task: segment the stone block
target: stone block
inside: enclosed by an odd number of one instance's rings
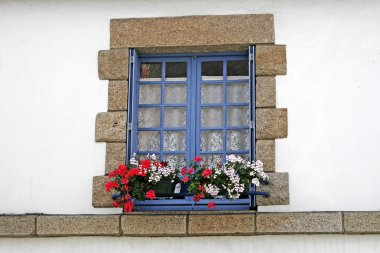
[[[99,51],[98,56],[98,72],[100,80],[124,80],[128,79],[129,53],[128,49],[113,49],[109,50],[103,50]]]
[[[232,214],[220,215],[211,213],[209,214],[203,214],[197,215],[195,214],[189,215],[188,235],[192,236],[193,235],[252,235],[255,229],[254,226],[254,214]]]
[[[339,212],[306,212],[302,213],[257,213],[256,220],[256,234],[307,234],[330,233],[343,233],[342,224],[342,214]]]
[[[121,164],[125,164],[126,154],[126,143],[107,143],[106,146],[106,164],[105,173],[107,174],[118,167]]]
[[[127,105],[128,93],[128,81],[111,81],[109,82],[108,91],[108,111],[123,111],[127,110],[128,104]]]
[[[16,216],[18,215],[9,215],[11,216],[5,215],[7,216],[0,216],[0,238],[3,237],[30,237],[35,236],[35,226],[36,216],[28,215]]]
[[[264,164],[264,171],[267,172],[271,172],[275,171],[275,140],[257,140],[256,143],[256,160],[261,160]]]
[[[265,108],[256,109],[256,139],[267,139],[286,138],[288,133],[287,109]]]
[[[344,229],[346,233],[355,234],[369,234],[374,233],[379,234],[380,232],[380,212],[345,212],[343,213],[344,221]]]
[[[94,176],[93,179],[92,200],[92,206],[97,208],[104,207],[112,207],[112,193],[106,191],[105,188],[105,184],[108,180],[108,176]]]
[[[256,78],[256,107],[275,107],[276,105],[276,81],[274,76],[259,76],[257,77]]]
[[[120,236],[119,223],[120,215],[98,215],[94,216],[88,215],[64,216],[44,216],[46,215],[37,217],[37,235],[40,236]]]
[[[111,20],[110,34],[111,36],[111,48],[130,48],[153,47],[175,47],[198,46],[215,46],[227,44],[233,45],[237,45],[241,44],[248,45],[264,43],[274,43],[274,32],[273,15],[269,14],[257,14],[253,15],[234,15],[212,16],[194,16],[176,17],[142,18],[116,19]]]
[[[96,142],[126,142],[126,122],[127,112],[103,112],[97,114],[96,119]]]
[[[288,173],[267,173],[270,178],[269,181],[269,185],[265,185],[261,184],[258,188],[258,192],[259,191],[269,192],[270,196],[266,198],[265,198],[261,196],[257,196],[257,205],[259,206],[278,205],[288,205],[289,203],[289,177]]]
[[[256,45],[256,53],[255,57],[256,63],[256,75],[262,76],[285,75],[287,71],[286,60],[286,47],[283,45]]]
[[[186,223],[187,215],[146,215],[134,214],[132,215],[123,215],[121,219],[121,226],[122,232],[124,236],[186,236]]]

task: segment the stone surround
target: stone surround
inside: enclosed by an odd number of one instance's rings
[[[176,212],[136,212],[124,215],[0,215],[0,237],[54,237],[77,236],[155,236],[160,237],[177,236],[201,236],[276,235],[301,234],[380,234],[380,212],[310,212],[288,213],[265,213],[249,211],[178,211]]]
[[[284,205],[289,204],[289,175],[285,173],[276,173],[275,162],[275,139],[288,137],[288,113],[286,108],[276,108],[276,75],[285,75],[287,70],[286,61],[286,47],[282,45],[275,45],[274,19],[272,14],[247,14],[243,15],[189,16],[181,17],[140,18],[114,19],[110,23],[110,49],[98,51],[98,71],[100,80],[109,80],[108,87],[108,111],[99,113],[96,117],[96,126],[95,141],[100,142],[106,142],[106,161],[104,175],[93,177],[93,207],[111,207],[111,195],[104,190],[106,180],[104,176],[121,164],[125,162],[126,138],[126,121],[128,106],[127,102],[129,48],[134,48],[141,53],[168,53],[238,51],[247,51],[249,45],[255,45],[256,91],[256,158],[264,162],[265,171],[270,173],[272,180],[270,185],[264,186],[261,190],[269,191],[271,195],[268,199],[257,198],[259,205]]]

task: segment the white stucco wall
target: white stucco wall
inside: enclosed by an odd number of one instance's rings
[[[110,213],[118,211],[94,209],[91,205],[91,176],[104,174],[105,143],[94,143],[95,114],[107,110],[107,81],[99,81],[97,74],[97,50],[109,48],[109,22],[111,18],[211,14],[273,13],[275,20],[276,44],[287,44],[288,74],[277,78],[277,106],[289,109],[289,138],[277,141],[277,170],[290,172],[290,206],[260,208],[263,210],[306,211],[319,210],[380,210],[380,162],[378,158],[380,142],[380,84],[380,31],[380,2],[375,1],[166,1],[111,1],[106,3],[99,1],[48,2],[40,1],[26,2],[4,1],[0,2],[0,158],[0,213],[19,213],[32,212],[55,213]]]

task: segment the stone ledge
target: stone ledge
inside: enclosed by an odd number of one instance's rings
[[[97,142],[126,142],[126,123],[127,113],[123,111],[120,112],[106,112],[98,113],[96,116],[95,138]]]
[[[0,215],[0,238],[3,237],[30,237],[35,236],[35,232],[36,230],[35,226],[36,222],[36,216],[32,215]]]
[[[124,236],[186,236],[187,215],[162,215],[156,212],[156,215],[143,214],[129,215],[123,215],[121,218],[121,229]]]
[[[300,234],[380,234],[380,212],[290,212],[268,213],[249,211],[195,211],[153,212],[136,212],[125,215],[20,215],[0,215],[0,238],[7,237],[22,237],[53,236],[57,237],[70,236],[162,236],[193,236],[248,235],[274,235],[279,234],[283,235]]]
[[[287,109],[283,108],[282,109],[272,108],[257,108],[256,111],[256,139],[258,140],[263,139],[267,139],[286,138],[288,133],[288,128]]]
[[[100,80],[123,80],[128,79],[129,51],[128,49],[112,49],[110,50],[102,50],[98,52],[98,74]]]
[[[116,236],[120,235],[119,225],[120,219],[119,215],[78,215],[74,216],[39,216],[37,219],[37,236],[101,236]]]
[[[316,213],[312,212],[305,212],[301,213],[258,213],[256,219],[256,234],[307,234],[330,233],[343,233],[342,218],[342,213],[338,212],[320,212]]]
[[[193,214],[189,215],[188,234],[189,236],[208,235],[253,235],[255,227],[254,226],[254,220],[255,216],[251,214],[227,214],[223,215],[215,214]]]
[[[172,47],[203,46],[215,46],[229,44],[234,44],[238,45],[243,44],[249,45],[253,44],[274,43],[274,26],[272,14],[250,14],[246,15],[193,16],[175,17],[143,18],[113,19],[110,24],[111,48]]]
[[[343,217],[344,215],[344,225],[345,233],[354,234],[363,234],[376,233],[376,234],[380,233],[380,212],[344,212]]]
[[[255,58],[256,66],[256,75],[262,76],[285,75],[287,71],[286,60],[286,47],[283,45],[256,45],[256,54]]]

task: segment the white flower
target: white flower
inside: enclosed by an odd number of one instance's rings
[[[260,186],[260,183],[258,179],[257,178],[253,178],[252,180],[252,184],[256,185],[257,187]]]
[[[207,184],[203,187],[205,187],[205,191],[210,194],[210,195],[214,197],[217,196],[220,190],[217,186],[211,184]]]

